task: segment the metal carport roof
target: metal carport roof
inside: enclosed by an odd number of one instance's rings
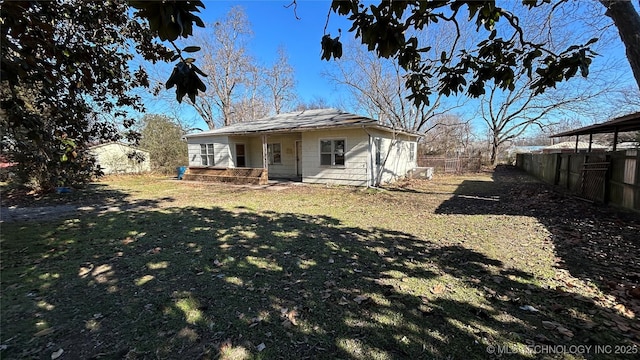
[[[579,135],[583,135],[603,133],[610,133],[632,131],[640,130],[640,112],[625,115],[603,123],[595,124],[572,130],[552,135],[549,137],[561,137]]]
[[[580,135],[590,135],[589,143],[592,143],[592,134],[609,133],[614,133],[613,148],[614,152],[616,149],[618,134],[621,132],[636,131],[640,131],[640,112],[634,113],[622,116],[603,123],[595,124],[573,130],[567,131],[552,135],[549,137],[557,137],[576,136],[576,145]]]

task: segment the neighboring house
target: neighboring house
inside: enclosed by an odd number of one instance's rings
[[[544,147],[545,146],[536,145],[534,146],[514,146],[513,148],[509,149],[509,153],[510,155],[513,153],[517,154],[526,153],[541,153]]]
[[[573,153],[578,152],[578,153],[591,151],[592,152],[603,152],[607,150],[607,147],[602,145],[592,143],[591,145],[586,142],[578,142],[576,147],[576,142],[566,141],[568,142],[563,142],[549,146],[543,147],[542,152],[547,154],[554,153]]]
[[[95,157],[97,163],[105,174],[128,173],[138,173],[150,171],[150,155],[148,151],[136,148],[126,144],[118,142],[112,142],[90,147],[89,150]]]
[[[224,176],[233,175],[232,169],[262,169],[260,183],[264,183],[266,179],[287,178],[304,182],[362,186],[373,186],[403,177],[416,166],[417,140],[421,135],[380,125],[377,120],[332,109],[320,109],[286,113],[250,122],[238,123],[221,128],[184,136],[188,144],[189,167],[184,179],[203,179],[210,175],[212,180],[223,180],[214,173],[225,170]]]

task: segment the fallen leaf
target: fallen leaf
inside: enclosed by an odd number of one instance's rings
[[[534,307],[530,305],[525,305],[520,307],[521,310],[532,312],[539,312],[539,310]]]
[[[554,322],[548,321],[542,321],[542,324],[544,328],[549,330],[554,329],[559,326],[558,325],[558,324]]]
[[[295,317],[298,315],[297,309],[296,311],[295,309],[290,311],[287,314],[287,319],[295,326],[297,326],[298,325]]]
[[[267,346],[263,343],[260,343],[256,348],[258,352],[259,352],[263,351],[266,347]]]
[[[437,284],[430,289],[431,293],[436,294],[436,295],[441,294],[445,291],[445,287],[441,284]]]
[[[349,304],[348,300],[344,297],[341,297],[341,298],[338,302],[339,305],[345,305]]]
[[[559,333],[565,336],[570,338],[574,336],[573,332],[572,332],[566,328],[562,326],[558,326],[556,329]]]
[[[58,359],[63,353],[64,351],[61,347],[60,349],[56,351],[51,354],[51,359],[53,360]]]
[[[358,295],[357,297],[353,299],[354,301],[360,305],[363,302],[367,301],[369,298],[368,296],[364,295]]]

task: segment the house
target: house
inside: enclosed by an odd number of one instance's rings
[[[406,176],[408,172],[416,167],[416,159],[418,134],[381,125],[377,120],[332,109],[318,109],[285,113],[249,122],[237,123],[229,126],[184,136],[188,145],[189,166],[184,176],[185,180],[237,181],[240,177],[249,182],[265,184],[269,179],[287,178],[309,183],[318,183],[359,186],[373,186]]]
[[[89,147],[90,153],[96,158],[96,162],[105,174],[128,173],[138,173],[150,171],[150,154],[148,151],[136,148],[126,144],[118,142],[111,142]]]
[[[542,148],[542,152],[546,154],[556,153],[595,152],[603,152],[607,150],[607,147],[605,146],[593,143],[579,142],[565,141],[567,142],[562,142]]]

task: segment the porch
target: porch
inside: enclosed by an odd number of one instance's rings
[[[268,176],[268,170],[263,168],[232,168],[210,167],[189,167],[183,176],[183,180],[192,181],[215,182],[220,182],[241,185],[267,185],[269,181]]]

